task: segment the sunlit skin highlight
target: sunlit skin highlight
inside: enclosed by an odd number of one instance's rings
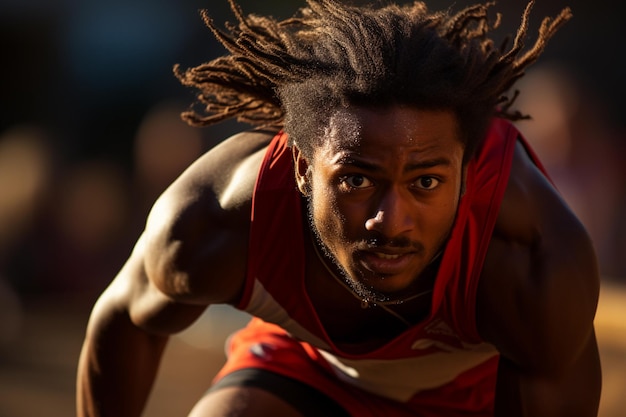
[[[310,164],[300,155],[298,163],[298,180],[309,196],[309,208],[312,227],[327,255],[363,299],[374,300],[400,299],[420,290],[420,277],[426,268],[442,250],[452,227],[458,206],[464,177],[463,149],[455,115],[447,111],[428,111],[396,105],[387,109],[353,108],[337,114],[333,119]]]

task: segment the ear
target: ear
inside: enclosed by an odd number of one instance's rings
[[[292,147],[293,156],[294,160],[294,167],[297,186],[300,191],[304,196],[308,196],[310,188],[309,175],[311,168],[310,164],[304,157],[295,143],[294,143]]]

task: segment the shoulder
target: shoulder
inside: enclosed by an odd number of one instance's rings
[[[154,205],[148,218],[144,234],[146,242],[145,259],[146,272],[153,284],[168,296],[178,301],[205,304],[231,301],[236,297],[244,279],[252,196],[259,168],[265,154],[265,149],[276,132],[256,130],[235,135],[216,146],[192,164],[159,198]]]
[[[568,366],[591,336],[599,288],[599,279],[594,251],[590,240],[584,228],[549,181],[531,160],[522,144],[518,141],[514,153],[511,173],[485,262],[477,296],[477,319],[479,331],[484,338],[495,345],[503,355],[521,367],[532,369],[555,370]]]

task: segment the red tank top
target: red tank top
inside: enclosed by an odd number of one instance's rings
[[[253,198],[253,209],[245,290],[237,307],[267,322],[278,325],[319,355],[311,355],[317,360],[328,362],[340,378],[354,385],[388,398],[408,402],[433,389],[451,385],[468,390],[475,382],[487,379],[495,382],[498,355],[494,347],[482,341],[477,331],[475,316],[477,286],[492,233],[508,180],[516,141],[521,135],[509,122],[495,118],[485,139],[468,165],[465,192],[459,203],[458,214],[444,252],[435,283],[430,314],[424,321],[413,326],[383,346],[371,352],[356,355],[342,352],[327,335],[308,297],[304,283],[305,255],[301,197],[295,183],[292,154],[285,134],[278,134],[270,144],[260,170]],[[479,409],[494,398],[493,391],[465,401],[469,409]]]

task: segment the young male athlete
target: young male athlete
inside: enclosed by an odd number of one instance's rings
[[[310,0],[297,17],[282,21],[245,14],[231,1],[238,22],[222,31],[205,21],[231,54],[177,74],[184,84],[198,88],[204,109],[183,115],[199,126],[232,117],[263,127],[228,139],[198,160],[159,198],[127,263],[94,307],[81,356],[78,375],[78,415],[83,416],[140,416],[169,336],[191,325],[209,304],[228,303],[256,317],[229,340],[229,358],[208,394],[192,409],[191,416],[478,416],[587,417],[597,415],[601,375],[593,324],[599,283],[594,251],[586,232],[559,196],[527,143],[507,120],[524,117],[510,109],[515,97],[505,93],[544,49],[545,43],[570,15],[569,10],[543,22],[536,43],[524,48],[531,1],[511,45],[494,45],[487,13],[491,4],[479,4],[456,13],[431,13],[419,1],[408,6],[352,7],[333,0]]]

